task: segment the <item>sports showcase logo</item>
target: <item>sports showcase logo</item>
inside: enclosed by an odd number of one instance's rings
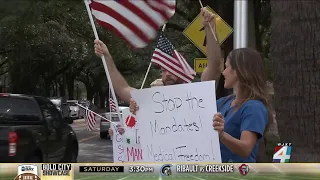
[[[163,165],[160,169],[160,174],[163,176],[168,176],[172,175],[172,173],[171,169],[172,165],[170,164],[167,164]]]
[[[41,169],[41,179],[44,180],[73,180],[73,171],[72,164],[42,164]]]
[[[38,175],[38,169],[36,165],[22,165],[18,166],[18,174],[15,178],[15,180],[40,180],[40,177]]]

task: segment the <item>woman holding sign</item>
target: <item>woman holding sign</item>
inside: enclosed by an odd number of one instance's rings
[[[225,82],[224,87],[228,89],[234,89],[236,94],[217,99],[217,109],[218,113],[213,117],[213,128],[219,132],[221,154],[223,162],[256,162],[256,157],[258,150],[259,142],[264,135],[270,122],[272,117],[271,110],[267,101],[268,94],[267,89],[266,79],[264,72],[263,60],[258,52],[247,48],[234,49],[228,56],[226,63],[225,62],[226,67],[222,74],[225,78]]]
[[[232,50],[228,56],[225,64],[226,68],[222,73],[225,78],[225,82],[224,87],[228,89],[234,89],[236,94],[225,97],[223,97],[217,100],[217,109],[218,113],[213,116],[213,128],[219,132],[221,154],[222,162],[256,162],[256,158],[260,141],[268,127],[272,117],[271,110],[267,101],[268,94],[267,91],[266,77],[264,73],[264,64],[263,60],[258,52],[254,50],[246,48]],[[208,66],[204,71],[201,78],[202,81],[214,80],[216,72],[221,70],[209,59]],[[213,18],[214,15],[203,9],[202,11],[204,19],[205,28],[208,39],[213,39],[213,34],[212,27],[208,26],[208,24]],[[212,47],[213,49],[208,49],[207,53],[215,52],[216,54],[210,55],[217,57],[214,59],[221,58],[221,53],[217,53],[216,52],[220,52],[220,47],[217,41],[208,42],[208,48]],[[133,100],[130,104],[130,108],[133,113],[139,108]]]
[[[256,162],[256,158],[258,151],[259,143],[271,122],[272,116],[271,109],[267,101],[268,96],[265,72],[264,69],[263,60],[257,51],[247,48],[242,48],[231,51],[227,58],[225,65],[225,69],[222,73],[225,79],[224,87],[227,89],[234,89],[235,93],[236,94],[225,97],[223,97],[217,100],[217,109],[218,113],[213,117],[213,126],[219,133],[222,162]],[[210,65],[210,58],[208,65],[201,77],[201,81],[215,80],[211,73],[217,70],[212,63]],[[210,22],[212,15],[204,13],[204,21]],[[207,27],[206,32],[209,36],[209,28]],[[210,46],[212,47],[219,48],[218,46]],[[211,52],[213,51],[208,49],[207,51]]]
[[[225,79],[224,87],[229,89],[233,88],[236,93],[227,97],[223,97],[217,100],[217,109],[218,113],[213,116],[213,126],[219,133],[222,162],[232,162],[236,163],[243,162],[256,162],[256,157],[258,152],[259,142],[264,135],[265,132],[272,117],[269,105],[267,99],[266,78],[263,73],[264,72],[263,61],[258,52],[246,48],[234,50],[230,53],[225,64],[226,67],[222,74],[224,75]],[[130,109],[134,112],[139,109],[133,100],[130,104]]]

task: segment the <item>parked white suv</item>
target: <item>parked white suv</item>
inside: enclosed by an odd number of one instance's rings
[[[78,119],[80,118],[79,115],[79,106],[75,104],[79,103],[78,102],[78,100],[68,100],[67,103],[69,104],[71,112],[70,113],[70,117],[74,119]]]

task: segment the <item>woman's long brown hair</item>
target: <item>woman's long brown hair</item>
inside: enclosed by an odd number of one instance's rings
[[[268,113],[268,121],[267,126],[264,133],[268,131],[269,127],[273,120],[273,111],[271,105],[268,101],[268,91],[266,75],[264,69],[264,63],[263,59],[258,52],[252,49],[248,48],[239,48],[241,49],[236,49],[230,52],[228,56],[229,61],[232,69],[236,71],[238,79],[239,85],[237,90],[241,97],[237,97],[240,101],[236,103],[236,107],[240,107],[241,105],[249,100],[259,100],[266,106]]]

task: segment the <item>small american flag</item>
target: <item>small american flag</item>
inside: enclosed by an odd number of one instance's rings
[[[143,48],[150,42],[157,37],[158,31],[163,24],[164,24],[174,15],[176,6],[176,0],[91,0],[90,6],[93,15],[101,26],[112,30],[125,40],[127,43],[136,48]]]
[[[110,111],[112,112],[116,112],[117,110],[116,105],[113,99],[113,98],[110,97],[109,99],[109,103]]]
[[[84,118],[87,123],[87,129],[88,131],[92,131],[94,128],[96,124],[96,116],[93,112],[89,110],[79,106],[80,115],[83,115]]]
[[[182,80],[187,83],[191,82],[194,78],[196,74],[196,73],[189,65],[183,57],[174,47],[169,40],[165,37],[163,33],[161,33],[155,50],[152,56],[151,62],[157,64],[168,71]]]

